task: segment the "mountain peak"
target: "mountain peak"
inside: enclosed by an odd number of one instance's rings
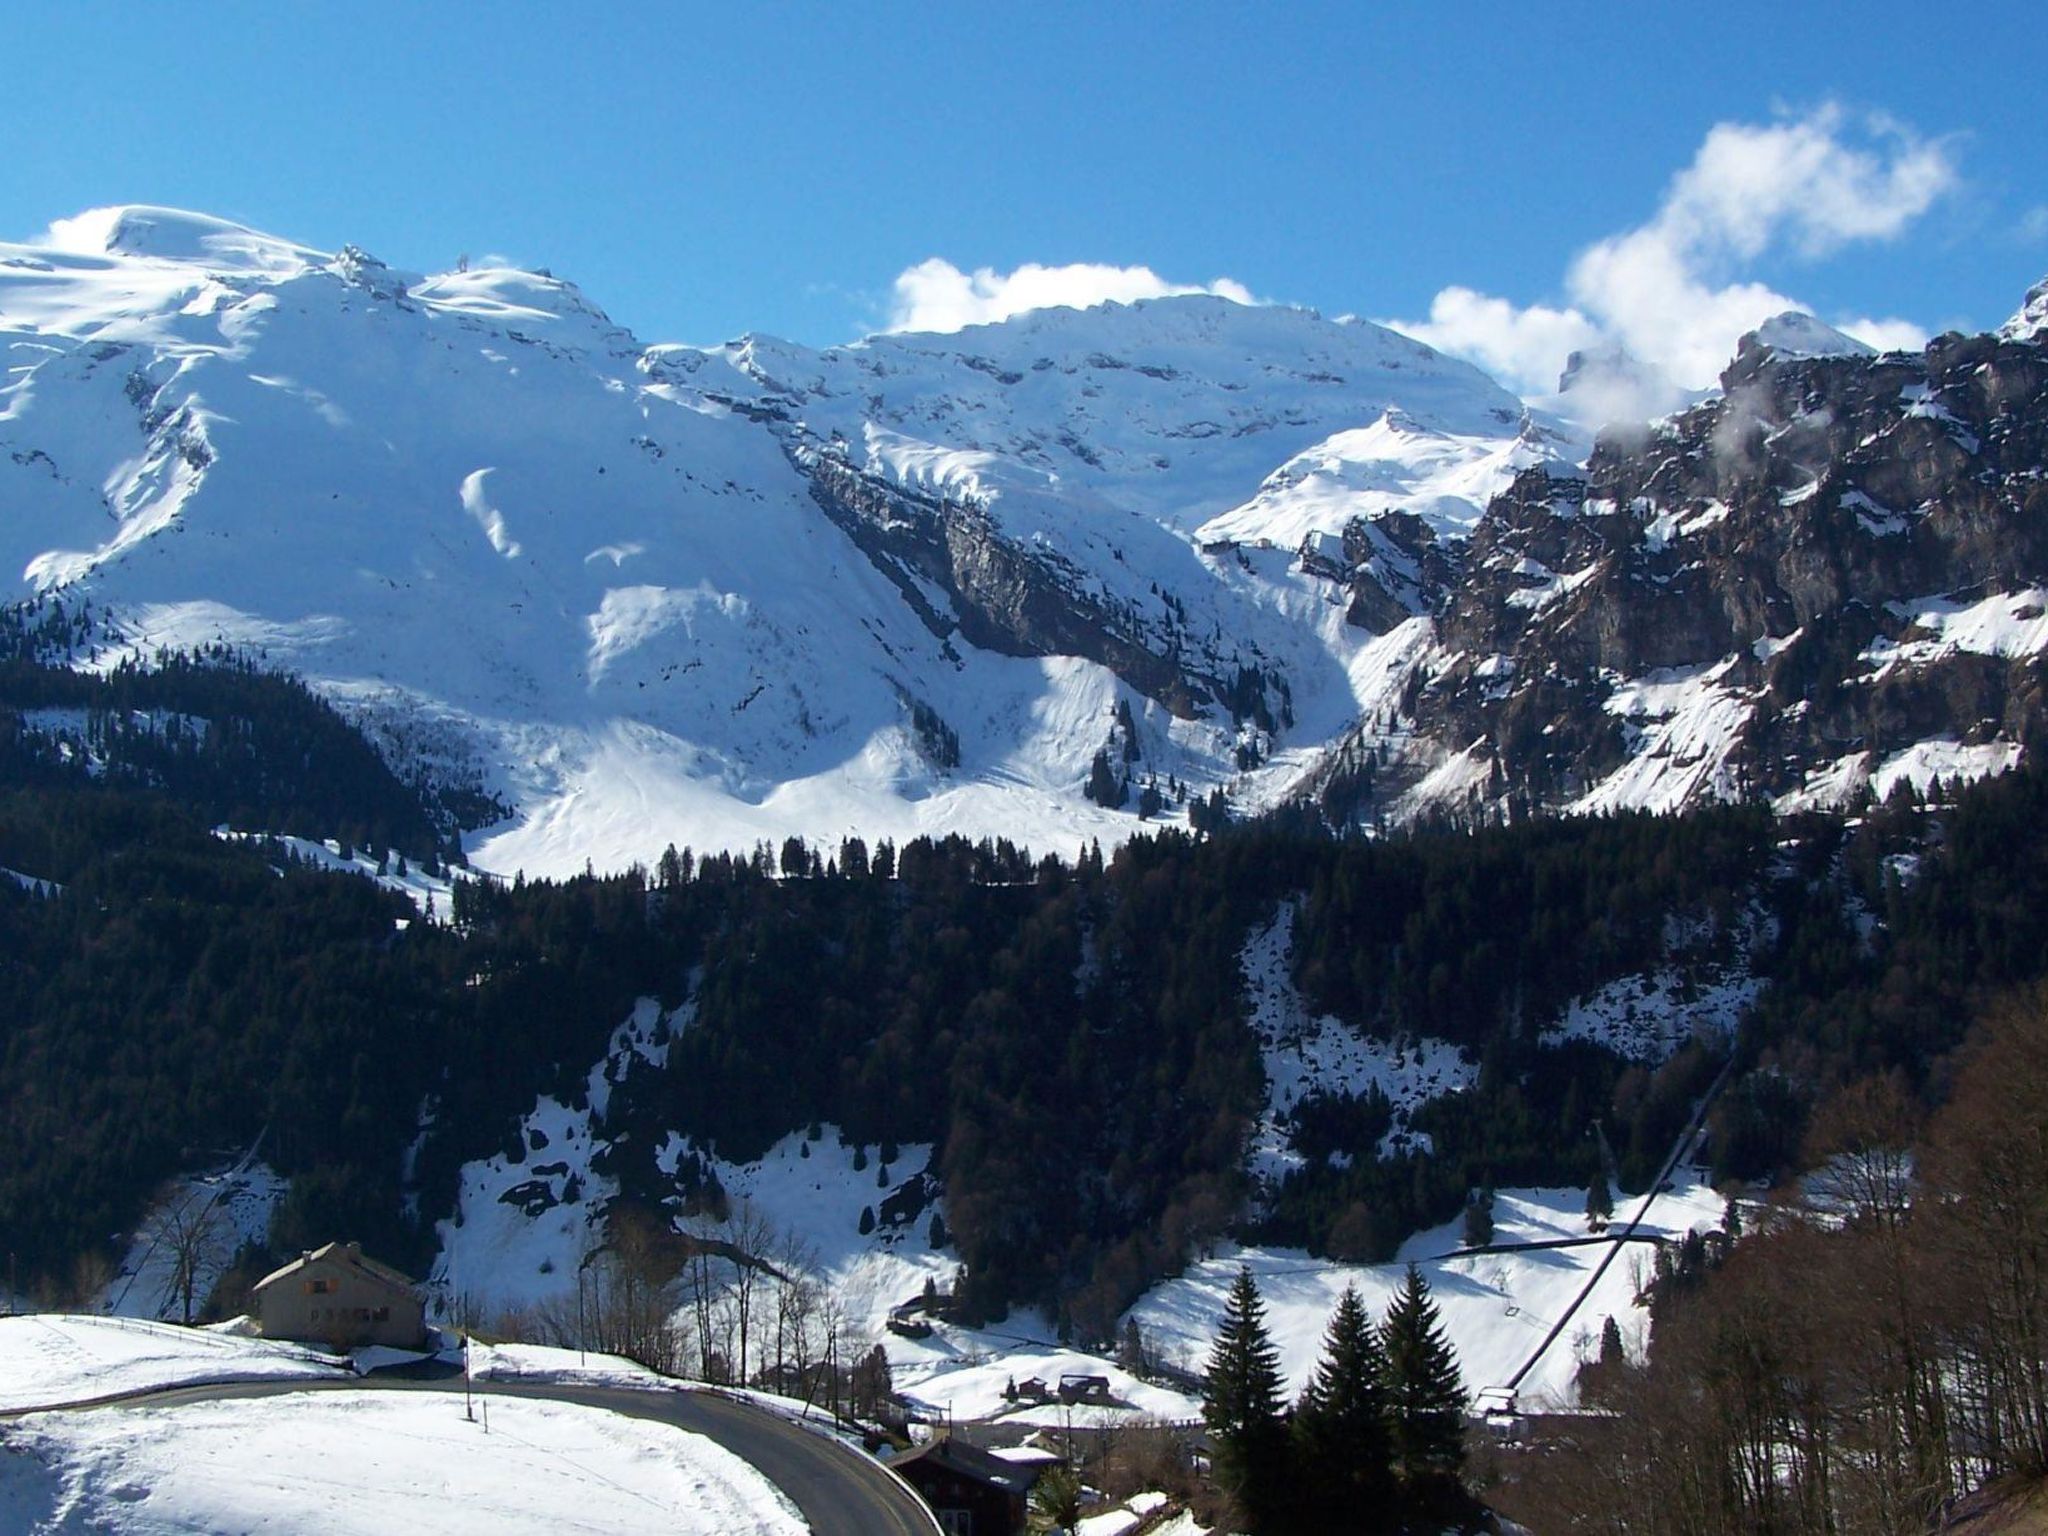
[[[2001,327],[1998,334],[2005,339],[2015,341],[2040,341],[2048,331],[2048,276],[2028,290],[2021,308]]]
[[[1746,334],[1738,345],[1738,355],[1753,345],[1768,348],[1781,359],[1850,356],[1866,357],[1875,355],[1875,349],[1803,311],[1785,311],[1767,320],[1754,331]]]
[[[215,270],[287,272],[328,262],[329,255],[237,223],[196,212],[143,204],[99,207],[52,223],[40,246],[78,256],[122,257],[196,265]]]

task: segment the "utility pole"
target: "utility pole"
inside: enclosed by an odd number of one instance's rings
[[[469,1321],[467,1303],[459,1285],[459,1263],[451,1253],[450,1276],[454,1288],[455,1313],[462,1340],[463,1372],[466,1420],[473,1423],[475,1419],[471,1386]]]
[[[828,1355],[827,1374],[831,1408],[835,1428],[840,1424],[839,1401],[839,1381],[836,1360],[838,1329],[837,1319],[833,1318],[828,1327]]]

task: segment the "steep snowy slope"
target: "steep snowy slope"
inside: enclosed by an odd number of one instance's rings
[[[116,653],[225,640],[308,676],[392,741],[473,757],[520,815],[475,840],[481,863],[554,871],[652,858],[665,843],[749,847],[757,838],[999,833],[1054,848],[1134,824],[1078,794],[1121,702],[1135,707],[1141,770],[1203,789],[1280,750],[1314,755],[1360,708],[1351,666],[1367,636],[1330,619],[1329,593],[1286,558],[1306,535],[1402,502],[1460,526],[1514,470],[1559,448],[1484,376],[1376,327],[1201,298],[1038,314],[949,337],[892,336],[822,353],[755,339],[710,352],[643,347],[566,281],[507,269],[407,275],[351,248],[333,257],[204,216],[132,206],[64,220],[40,244],[0,247],[0,560],[18,595],[87,599],[112,616]],[[842,503],[880,489],[930,502],[954,545],[962,516],[979,519],[972,574],[941,581],[858,540]],[[1220,538],[1278,541],[1270,560],[1203,551]]]
[[[1526,419],[1522,403],[1473,367],[1364,320],[1328,321],[1306,309],[1248,307],[1217,297],[1197,296],[1033,312],[948,335],[888,335],[820,353],[757,337],[721,349],[720,356],[761,394],[786,400],[815,433],[845,442],[852,456],[905,481],[990,496],[1048,493],[1070,506],[1109,505],[1183,531],[1298,544],[1301,530],[1249,511],[1261,491],[1269,508],[1303,459],[1366,459],[1383,465],[1384,492],[1418,479],[1441,477],[1445,458],[1485,459],[1545,433]],[[1475,481],[1449,518],[1470,523],[1495,487]],[[1376,423],[1390,432],[1347,447],[1332,443]],[[1392,435],[1427,446],[1393,448]],[[1343,515],[1386,505],[1366,500]]]

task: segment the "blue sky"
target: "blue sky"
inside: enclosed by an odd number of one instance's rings
[[[105,5],[71,0],[9,17],[11,151],[0,159],[0,238],[31,238],[53,220],[107,202],[161,202],[233,217],[326,249],[352,240],[402,268],[433,269],[492,252],[569,276],[644,340],[716,341],[753,328],[820,344],[852,338],[906,312],[897,276],[931,258],[1001,278],[1025,263],[1140,265],[1177,284],[1230,278],[1256,296],[1436,325],[1435,338],[1534,377],[1577,323],[1647,344],[1656,291],[1637,294],[1634,320],[1606,312],[1582,265],[1587,250],[1650,228],[1708,293],[1761,284],[1832,319],[1900,320],[1924,330],[1997,324],[2048,269],[2048,118],[2041,110],[2036,11],[2019,5],[1398,5],[384,5]],[[1836,153],[1834,182],[1790,184],[1762,231],[1696,228],[1713,189],[1658,223],[1719,124],[1737,150]],[[1894,202],[1871,218],[1809,219],[1829,188]],[[1502,306],[1441,306],[1446,287]]]

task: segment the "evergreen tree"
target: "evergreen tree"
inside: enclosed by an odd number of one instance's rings
[[[1629,1366],[1626,1350],[1616,1318],[1610,1314],[1604,1319],[1597,1356],[1583,1362],[1577,1374],[1577,1381],[1581,1403],[1590,1406],[1603,1406],[1614,1396],[1622,1385]]]
[[[1418,1269],[1411,1263],[1381,1330],[1386,1362],[1386,1394],[1393,1465],[1412,1501],[1432,1507],[1445,1495],[1455,1493],[1464,1458],[1463,1427],[1466,1397],[1453,1351],[1443,1331],[1438,1310]]]
[[[1141,1328],[1135,1315],[1127,1318],[1120,1342],[1117,1360],[1120,1366],[1134,1375],[1143,1376],[1149,1371],[1149,1354]]]
[[[1126,796],[1126,785],[1113,770],[1106,750],[1098,750],[1091,763],[1090,773],[1084,789],[1085,795],[1092,801],[1107,808],[1121,808]]]
[[[1493,1241],[1494,1231],[1493,1209],[1494,1195],[1491,1185],[1481,1188],[1467,1204],[1464,1217],[1464,1246],[1475,1248],[1488,1246]]]
[[[1603,1367],[1618,1368],[1626,1365],[1626,1352],[1617,1321],[1611,1313],[1604,1320],[1600,1344],[1599,1361]]]
[[[1213,1465],[1218,1483],[1235,1498],[1253,1530],[1272,1528],[1287,1485],[1287,1426],[1282,1414],[1282,1392],[1277,1350],[1266,1331],[1263,1302],[1248,1268],[1242,1268],[1230,1292],[1205,1377],[1204,1418],[1215,1442]]]
[[[1391,1453],[1384,1382],[1386,1361],[1379,1337],[1355,1288],[1347,1285],[1327,1330],[1323,1357],[1296,1410],[1293,1425],[1295,1483],[1305,1528],[1316,1530],[1384,1531],[1393,1529]]]
[[[1029,1499],[1029,1529],[1035,1533],[1072,1533],[1080,1524],[1083,1489],[1079,1474],[1064,1462],[1048,1466],[1033,1485]]]
[[[1589,1187],[1586,1205],[1586,1210],[1589,1226],[1595,1230],[1604,1229],[1612,1215],[1613,1205],[1607,1177],[1604,1171],[1595,1175]]]

